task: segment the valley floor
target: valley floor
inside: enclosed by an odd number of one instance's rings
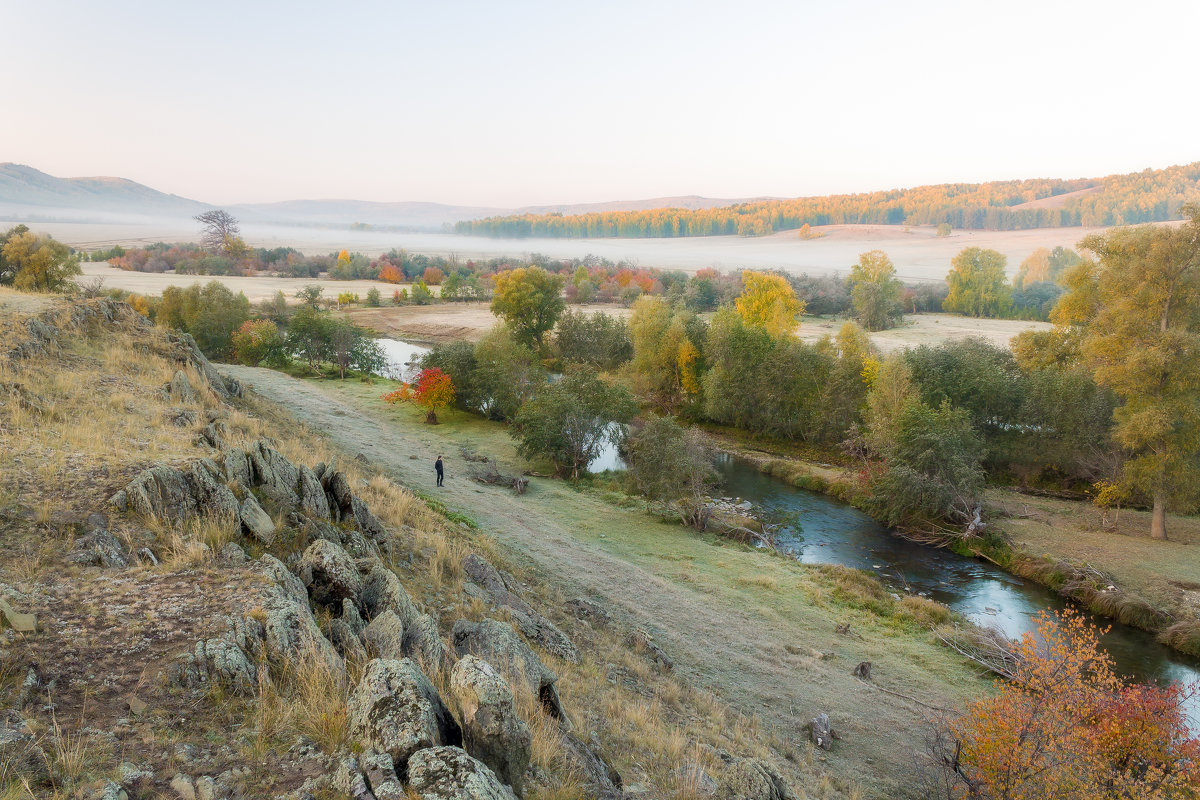
[[[690,531],[676,524],[657,522],[642,509],[620,507],[629,500],[594,489],[580,490],[560,481],[534,478],[524,496],[470,480],[458,450],[463,445],[512,465],[517,458],[502,426],[448,411],[441,426],[423,425],[420,413],[408,406],[388,407],[378,400],[383,388],[354,381],[303,381],[266,369],[227,368],[259,394],[278,403],[340,447],[361,452],[393,479],[432,495],[453,511],[470,516],[504,553],[565,592],[598,598],[646,628],[675,660],[677,672],[687,683],[708,688],[739,710],[759,716],[777,735],[799,744],[802,725],[821,710],[829,713],[842,738],[827,757],[831,773],[857,782],[868,797],[902,797],[911,792],[914,764],[922,747],[922,721],[934,707],[955,708],[990,685],[913,623],[888,620],[843,601],[847,590],[833,573]],[[877,685],[919,699],[914,701],[887,694],[851,676],[855,664],[871,660]],[[440,453],[447,462],[446,487],[435,490],[432,463]],[[846,621],[864,638],[838,636],[833,628]]]

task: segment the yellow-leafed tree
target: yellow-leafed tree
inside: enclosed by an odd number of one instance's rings
[[[736,308],[746,325],[762,327],[775,336],[792,334],[799,325],[799,317],[805,312],[805,302],[797,298],[791,285],[781,276],[748,271],[742,273],[743,291],[736,301]]]

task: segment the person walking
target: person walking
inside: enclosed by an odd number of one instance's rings
[[[443,486],[444,474],[444,467],[442,457],[440,454],[435,462],[436,478],[436,484],[439,488]]]

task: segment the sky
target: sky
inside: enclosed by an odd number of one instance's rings
[[[311,198],[414,200],[501,207],[695,194],[724,198],[818,195],[941,183],[1036,177],[1090,177],[1200,160],[1200,108],[1190,92],[1200,2],[1038,0],[709,2],[338,2],[2,0],[0,157],[60,176],[113,175],[216,204]]]

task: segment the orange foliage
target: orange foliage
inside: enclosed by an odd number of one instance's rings
[[[422,371],[418,377],[415,386],[407,383],[397,389],[383,395],[382,399],[389,404],[410,401],[427,408],[426,422],[437,424],[436,410],[447,406],[454,402],[455,392],[451,377],[439,368],[430,368]]]
[[[439,285],[442,281],[444,277],[443,271],[435,267],[427,267],[423,273],[422,280],[428,285]]]
[[[962,780],[957,797],[1020,800],[1055,798],[1090,800],[1196,798],[1200,789],[1200,740],[1189,736],[1182,705],[1198,688],[1131,686],[1114,674],[1111,659],[1098,647],[1100,632],[1070,609],[1056,617],[1044,612],[1037,620],[1037,635],[1027,633],[1014,648],[1019,665],[1015,681],[998,683],[996,696],[975,702],[950,728],[961,748],[955,774]]]
[[[405,279],[404,273],[397,267],[389,263],[384,266],[380,271],[379,276],[379,280],[391,283],[403,283]]]

